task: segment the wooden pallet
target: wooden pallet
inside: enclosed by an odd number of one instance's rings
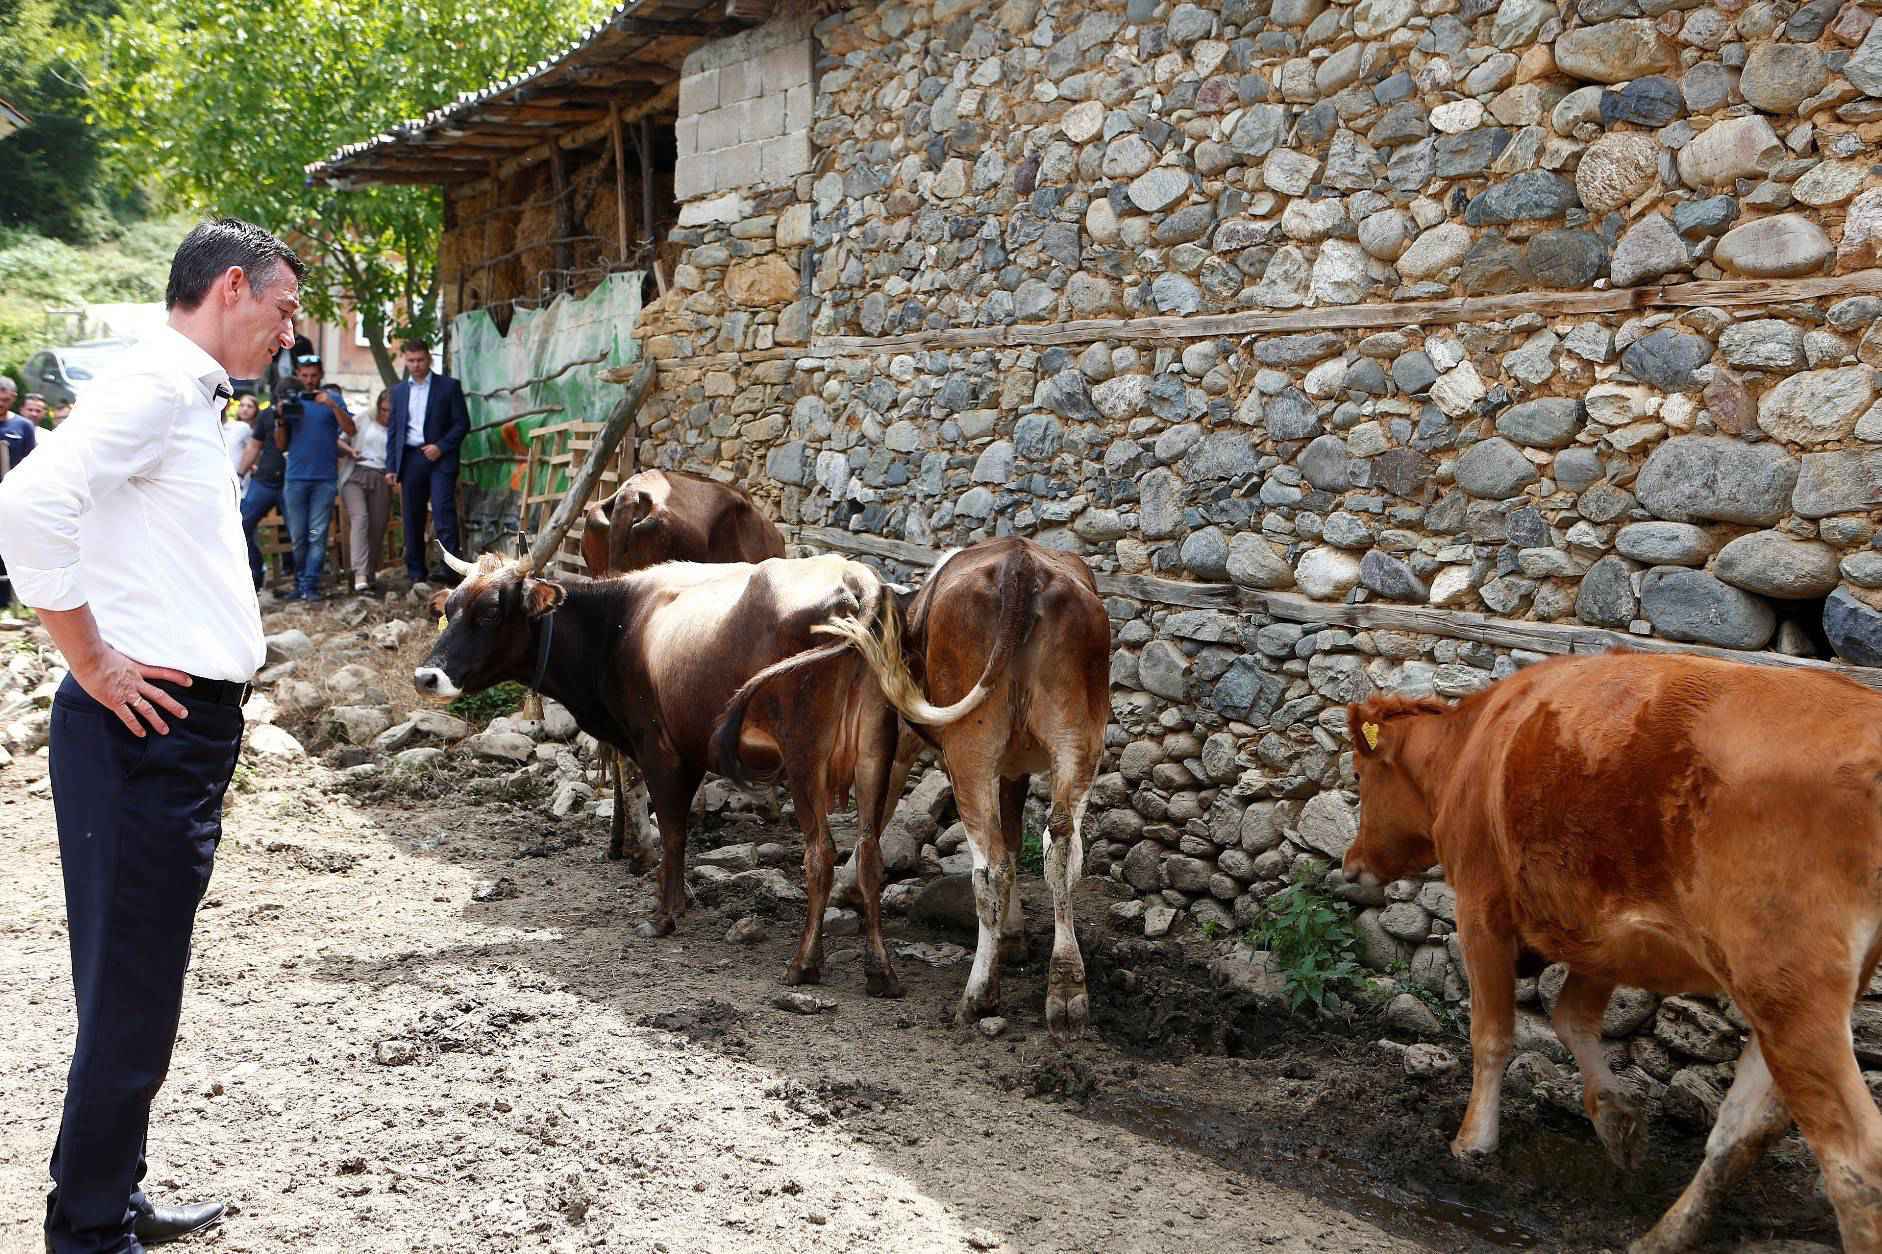
[[[547,522],[556,505],[561,502],[604,428],[603,422],[571,421],[544,425],[531,432],[519,509],[519,524],[527,535],[534,536]],[[592,500],[606,500],[634,470],[634,440],[624,440],[612,464],[604,468],[595,488]],[[583,574],[588,572],[580,549],[585,520],[579,515],[550,561],[552,570]]]

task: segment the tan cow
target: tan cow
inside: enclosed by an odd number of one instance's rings
[[[1023,932],[1015,865],[1023,837],[1023,812],[1032,773],[1051,771],[1052,801],[1045,838],[1045,872],[1054,904],[1054,934],[1046,1007],[1048,1027],[1060,1039],[1083,1031],[1089,1011],[1083,964],[1074,927],[1071,890],[1080,875],[1083,853],[1081,828],[1090,790],[1100,764],[1109,715],[1110,624],[1084,560],[1019,538],[1004,538],[943,555],[908,608],[909,624],[902,656],[889,657],[866,630],[851,635],[906,719],[890,796],[897,797],[924,740],[940,751],[970,843],[979,931],[975,957],[957,1015],[968,1023],[998,1007],[1001,949],[1016,946]],[[988,698],[959,721],[934,726],[920,691],[937,701],[962,700],[985,686]]]
[[[581,541],[584,562],[593,577],[627,573],[669,561],[706,563],[757,562],[786,555],[784,536],[740,488],[686,472],[648,468],[627,478],[611,497],[587,509]],[[626,830],[631,809],[636,840],[629,863],[637,874],[647,871],[646,801],[638,778],[630,790],[628,776],[635,773],[629,761],[604,744],[598,756],[605,777],[612,777],[615,794],[608,858],[619,859],[627,854]]]
[[[1570,967],[1553,1024],[1584,1074],[1585,1106],[1608,1152],[1624,1164],[1637,1155],[1642,1129],[1636,1100],[1610,1073],[1601,1046],[1599,1022],[1611,991],[1620,983],[1667,993],[1728,994],[1754,1028],[1694,1179],[1674,1206],[1632,1249],[1638,1254],[1690,1250],[1722,1200],[1795,1117],[1822,1165],[1847,1252],[1882,1254],[1882,1120],[1853,1054],[1850,1012],[1882,954],[1882,696],[1841,677],[1681,656],[1620,653],[1539,664],[1457,704],[1382,698],[1349,708],[1362,806],[1358,837],[1344,859],[1345,874],[1367,884],[1404,878],[1440,862],[1458,895],[1457,919],[1472,995],[1473,1092],[1452,1152],[1466,1160],[1496,1149],[1501,1085],[1513,1035],[1514,965],[1520,947]]]

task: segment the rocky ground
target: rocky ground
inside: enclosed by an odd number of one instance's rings
[[[1063,1050],[1043,1032],[1044,886],[1027,882],[1032,954],[1009,974],[1003,1031],[960,1031],[947,1021],[966,971],[944,876],[945,812],[931,786],[910,798],[918,847],[891,926],[907,999],[868,1000],[855,938],[833,940],[827,984],[781,1006],[779,978],[801,918],[794,833],[727,790],[697,825],[693,908],[677,936],[652,943],[631,936],[652,903],[646,884],[601,858],[607,824],[579,794],[580,749],[553,717],[471,737],[433,710],[413,718],[400,681],[429,633],[393,608],[345,604],[271,619],[277,653],[300,653],[270,677],[274,723],[255,723],[232,793],[216,876],[201,916],[182,1038],[155,1115],[150,1184],[164,1197],[224,1196],[233,1212],[211,1249],[262,1250],[1035,1250],[1041,1251],[1618,1249],[1675,1196],[1700,1148],[1690,1134],[1658,1129],[1651,1165],[1631,1180],[1611,1169],[1563,1093],[1517,1084],[1500,1161],[1467,1175],[1441,1151],[1467,1095],[1458,1039],[1388,1046],[1376,1018],[1320,1027],[1287,1017],[1228,947],[1113,928],[1107,884],[1088,880],[1079,902],[1092,975],[1094,1034]],[[0,1100],[12,1116],[0,1133],[0,1250],[31,1250],[72,1030],[62,905],[36,708],[54,674],[28,632],[0,634],[8,692],[0,716],[14,756],[0,772],[0,858],[17,871],[0,882]],[[1751,1238],[1826,1238],[1833,1230],[1808,1157],[1794,1139],[1757,1173],[1722,1223],[1717,1251]]]

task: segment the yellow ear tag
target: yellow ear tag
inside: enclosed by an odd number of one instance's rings
[[[437,630],[441,634],[446,630],[448,623],[448,617],[442,613],[438,621]]]
[[[1367,722],[1362,725],[1361,731],[1369,749],[1376,750],[1380,739],[1380,726],[1375,723]]]

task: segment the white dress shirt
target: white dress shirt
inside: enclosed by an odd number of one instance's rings
[[[371,416],[361,416],[357,421],[357,431],[350,443],[359,455],[356,465],[379,471],[385,471],[388,442],[388,429]]]
[[[408,391],[408,426],[406,436],[406,446],[414,448],[421,447],[427,442],[424,435],[427,408],[432,376],[428,373],[424,381],[413,381]]]
[[[167,325],[125,353],[56,430],[44,434],[35,455],[0,481],[0,550],[19,599],[40,610],[68,610],[89,604],[104,642],[137,662],[176,669],[206,679],[246,682],[266,658],[258,602],[249,571],[234,471],[225,443],[222,402],[213,395],[228,375],[200,346]]]

